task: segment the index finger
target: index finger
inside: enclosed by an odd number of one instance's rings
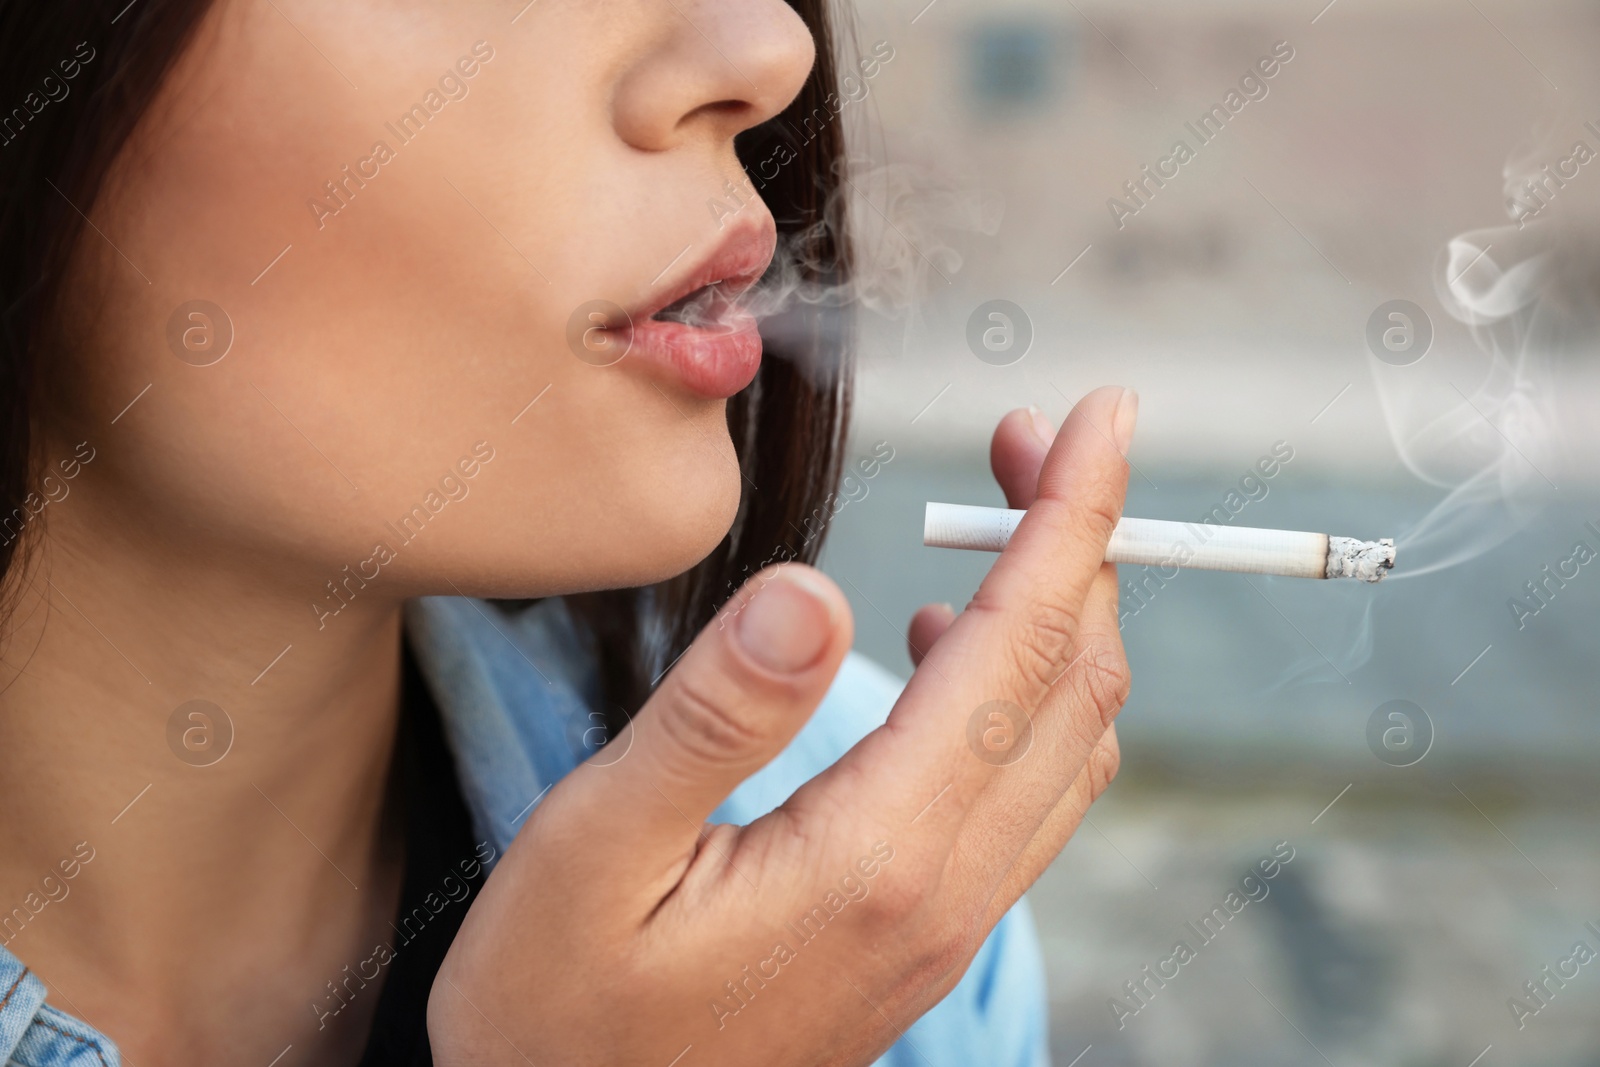
[[[935,823],[952,835],[973,798],[989,782],[998,766],[969,751],[969,720],[990,701],[1006,701],[1031,716],[1072,661],[1085,599],[1103,563],[1108,540],[1122,510],[1129,469],[1123,454],[1137,409],[1137,395],[1115,386],[1095,390],[1079,402],[1055,438],[1039,476],[1038,495],[971,602],[941,638],[908,683],[885,725],[797,795],[797,802],[841,775],[863,793],[850,799],[899,823]]]
[[[1125,457],[1137,412],[1137,393],[1118,387],[1102,387],[1087,395],[1075,407],[1053,442],[1040,471],[1037,492],[1006,548],[980,586],[969,608],[998,617],[1018,653],[1037,652],[1037,663],[1024,656],[1014,664],[1020,696],[1033,698],[1023,706],[1032,707],[1066,664],[1057,662],[1061,634],[1075,634],[1082,606],[1105,558],[1106,547],[1124,506],[1129,468]]]

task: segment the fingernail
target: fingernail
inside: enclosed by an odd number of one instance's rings
[[[1030,405],[1028,409],[1032,430],[1041,443],[1047,448],[1052,444],[1056,431],[1048,419],[1038,407]]]
[[[1139,401],[1137,391],[1127,387],[1118,403],[1113,418],[1113,437],[1120,452],[1126,454],[1130,448],[1136,426]]]
[[[833,630],[832,612],[826,589],[809,569],[781,567],[767,582],[752,593],[748,606],[738,617],[738,640],[745,650],[758,664],[775,673],[795,673],[815,663],[830,641]]]

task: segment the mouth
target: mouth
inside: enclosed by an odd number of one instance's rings
[[[770,264],[776,249],[775,225],[768,215],[757,221],[737,224],[695,262],[673,279],[657,287],[654,294],[630,313],[635,322],[646,319],[679,324],[701,329],[715,329],[737,310],[739,298],[759,281]]]
[[[738,296],[749,288],[749,284],[720,280],[694,290],[654,313],[650,318],[655,321],[682,324],[696,329],[725,330],[728,318],[735,309]]]
[[[759,369],[761,342],[756,318],[742,299],[766,272],[776,250],[776,229],[769,215],[735,225],[698,260],[654,288],[654,292],[630,310],[631,340],[629,355],[668,373],[691,391],[709,398],[728,398],[748,385]]]

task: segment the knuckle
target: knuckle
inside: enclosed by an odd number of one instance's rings
[[[914,877],[902,877],[886,881],[879,885],[861,902],[864,906],[863,914],[870,923],[878,927],[901,928],[909,924],[929,905],[933,891],[922,879]]]
[[[1103,547],[1109,542],[1116,525],[1121,520],[1122,502],[1120,495],[1110,488],[1087,491],[1080,500],[1080,521],[1084,527],[1086,536],[1094,543]]]
[[[1091,802],[1098,799],[1109,786],[1120,768],[1120,750],[1114,736],[1108,733],[1091,753],[1088,765],[1088,776]]]
[[[1131,691],[1131,672],[1125,657],[1120,650],[1109,651],[1097,642],[1089,645],[1082,658],[1079,688],[1084,703],[1095,711],[1101,730],[1109,726],[1126,703]]]
[[[982,924],[979,916],[955,913],[932,925],[921,942],[917,958],[917,970],[927,984],[933,984],[962,969],[975,953],[983,938]]]
[[[1072,535],[1080,537],[1087,543],[1099,546],[1102,554],[1122,513],[1123,497],[1115,485],[1099,481],[1092,481],[1087,484],[1073,484],[1070,498],[1058,495],[1067,490],[1043,488],[1040,498],[1031,510],[1038,510],[1042,504],[1053,525]]]
[[[1012,666],[1025,682],[1042,690],[1054,683],[1066,663],[1065,653],[1071,646],[1079,625],[1078,613],[1072,606],[1057,601],[1043,600],[1031,607],[1018,630],[1011,646]]]
[[[670,713],[662,716],[662,726],[672,743],[693,757],[709,762],[723,762],[741,759],[760,746],[763,737],[735,710],[737,702],[730,693],[716,691],[698,680],[682,679],[676,688]]]

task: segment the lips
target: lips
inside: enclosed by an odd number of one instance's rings
[[[758,371],[763,348],[755,317],[738,299],[763,276],[776,249],[775,225],[766,215],[736,224],[712,247],[654,287],[628,314],[631,321],[631,344],[627,355],[667,372],[689,390],[706,398],[729,398],[747,386]]]

